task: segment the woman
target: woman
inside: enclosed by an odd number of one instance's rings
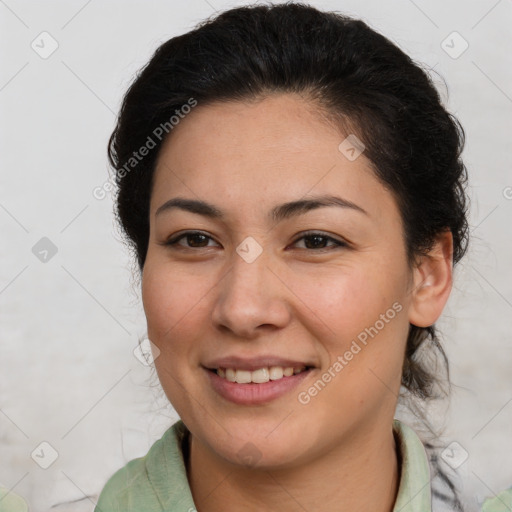
[[[395,45],[360,21],[299,4],[239,8],[227,11],[161,46],[127,92],[110,145],[110,161],[116,171],[118,217],[137,258],[148,330],[161,386],[182,420],[169,428],[144,457],[133,460],[113,475],[101,493],[96,512],[123,511],[355,510],[390,511],[463,510],[455,486],[430,445],[425,448],[414,430],[394,418],[400,390],[425,400],[440,392],[432,355],[447,363],[434,328],[452,288],[452,268],[466,252],[468,235],[465,167],[461,159],[464,133],[457,120],[444,109],[430,78]],[[489,501],[485,510],[501,510]]]

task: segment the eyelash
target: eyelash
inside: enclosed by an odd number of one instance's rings
[[[314,231],[309,231],[302,234],[303,235],[295,240],[292,245],[296,244],[299,241],[311,237],[317,236],[322,238],[329,242],[334,242],[334,245],[330,247],[332,248],[324,247],[317,249],[300,248],[306,250],[318,252],[349,247],[348,243],[336,239],[322,232]],[[184,238],[191,236],[198,235],[206,237],[208,239],[213,240],[213,238],[200,231],[187,231],[163,243],[162,245],[171,247],[178,246],[178,242]],[[184,249],[203,249],[211,246],[199,247],[199,248],[179,246]]]

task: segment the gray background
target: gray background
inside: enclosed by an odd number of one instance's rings
[[[246,3],[217,0],[157,1],[28,1],[0,0],[0,155],[1,169],[0,202],[0,484],[25,498],[32,511],[43,511],[66,500],[82,500],[61,510],[93,510],[97,495],[110,475],[129,460],[142,455],[177,417],[154,385],[154,374],[133,355],[138,339],[145,336],[145,322],[137,286],[131,275],[131,260],[121,242],[113,220],[111,196],[98,201],[91,191],[107,181],[106,146],[122,96],[134,75],[160,43],[187,30],[215,11]],[[511,245],[512,183],[511,162],[512,86],[511,46],[512,4],[511,0],[458,2],[413,0],[376,1],[311,1],[311,5],[360,17],[404,49],[411,57],[439,73],[447,82],[433,74],[448,109],[458,116],[467,133],[465,159],[470,177],[472,247],[456,271],[456,286],[439,324],[451,362],[453,389],[451,405],[432,409],[431,416],[445,431],[442,443],[469,455],[459,469],[470,511],[484,497],[512,485],[512,361],[511,336],[512,296]],[[35,449],[40,461],[52,455],[46,441],[59,455],[48,469],[43,469],[30,457]],[[44,254],[46,236],[57,249],[56,255]],[[59,46],[49,57],[52,41],[43,31],[47,31]]]

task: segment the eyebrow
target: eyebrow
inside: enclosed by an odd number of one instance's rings
[[[334,206],[338,207],[347,208],[368,215],[368,212],[356,204],[340,197],[329,195],[324,195],[320,196],[316,196],[310,199],[302,199],[281,204],[276,206],[269,212],[269,216],[275,223],[322,207],[330,207]],[[167,201],[156,210],[155,217],[164,212],[174,209],[179,209],[214,219],[221,219],[225,217],[225,213],[216,206],[201,200],[188,199],[180,197],[176,197]]]

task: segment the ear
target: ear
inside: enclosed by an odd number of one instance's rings
[[[427,327],[433,325],[440,316],[449,297],[452,288],[453,254],[453,239],[451,231],[446,231],[439,235],[432,250],[426,255],[420,257],[413,272],[413,285],[411,305],[409,309],[409,323],[419,327]]]

